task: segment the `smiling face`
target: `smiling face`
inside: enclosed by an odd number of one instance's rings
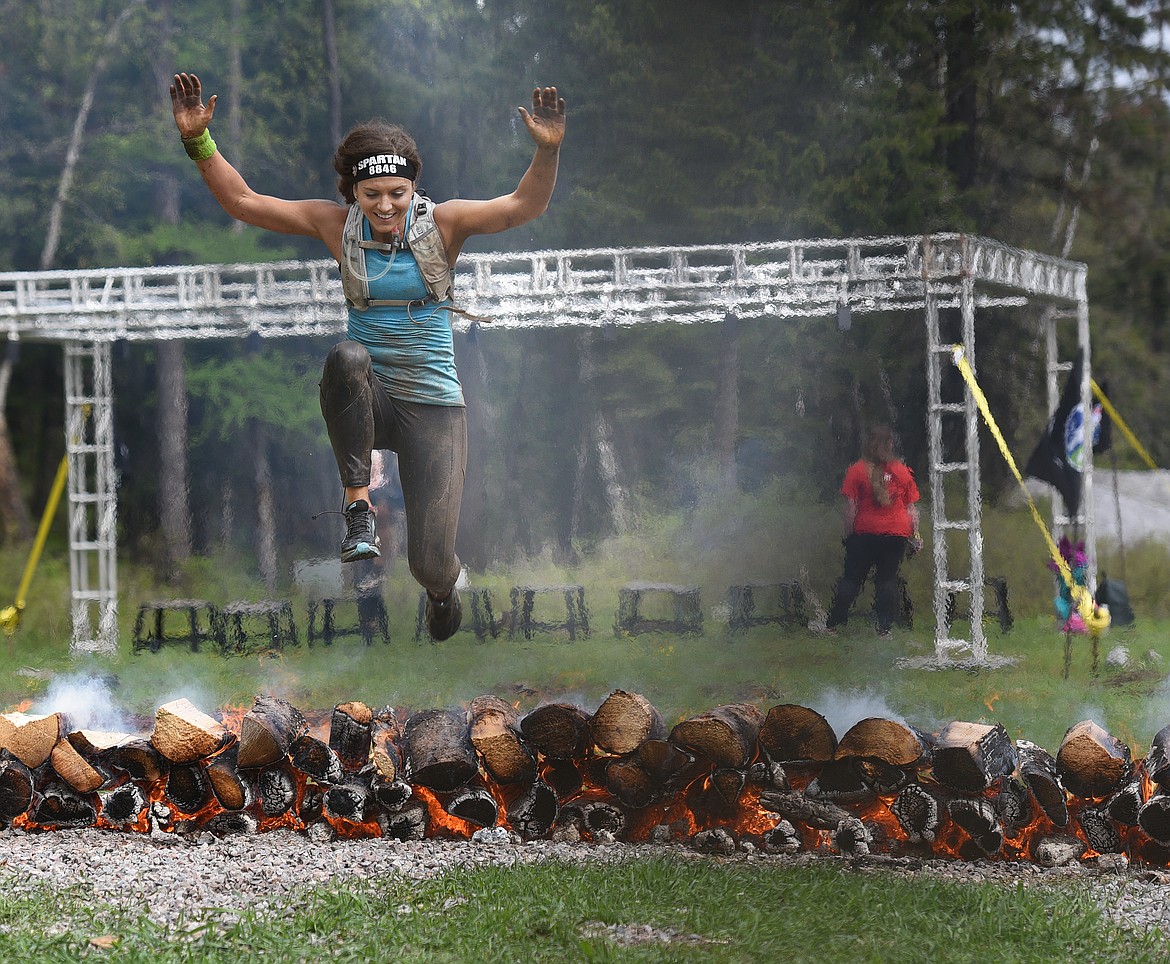
[[[371,234],[375,241],[389,242],[396,235],[400,237],[404,229],[413,194],[413,182],[405,177],[383,176],[362,180],[354,186],[355,199],[371,226]]]

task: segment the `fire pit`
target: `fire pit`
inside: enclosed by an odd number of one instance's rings
[[[839,736],[816,710],[791,703],[764,710],[746,702],[718,706],[668,727],[657,709],[641,694],[615,689],[593,713],[570,703],[547,703],[522,716],[514,705],[496,696],[478,696],[466,708],[400,712],[349,701],[314,717],[274,697],[259,696],[252,707],[208,715],[183,698],[159,707],[147,733],[114,733],[72,729],[63,713],[0,715],[0,822],[26,831],[97,827],[113,831],[226,837],[284,829],[343,838],[464,839],[491,833],[513,840],[680,842],[711,852],[811,853],[1025,860],[1048,866],[1076,862],[1170,864],[1170,726],[1157,734],[1143,759],[1091,720],[1070,727],[1055,754],[1024,740],[1013,741],[1001,725],[956,721],[931,734],[894,719],[865,718]]]

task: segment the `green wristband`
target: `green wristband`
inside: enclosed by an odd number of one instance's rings
[[[193,160],[197,162],[211,157],[217,150],[216,145],[210,134],[209,130],[205,128],[201,134],[193,138],[183,138],[182,142],[188,156]]]

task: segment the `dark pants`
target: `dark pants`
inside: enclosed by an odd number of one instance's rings
[[[836,586],[827,625],[831,628],[846,623],[851,608],[862,588],[870,570],[874,570],[878,631],[888,631],[892,626],[898,611],[899,596],[898,575],[907,544],[906,538],[900,536],[863,534],[854,533],[845,539],[845,559],[843,572]]]
[[[466,410],[462,407],[415,403],[392,399],[377,380],[367,350],[357,342],[347,341],[335,345],[327,356],[320,384],[321,406],[343,487],[361,487],[370,485],[372,449],[388,449],[397,453],[406,520],[408,564],[413,577],[424,587],[440,597],[453,587],[461,569],[455,543],[466,468],[467,448]]]

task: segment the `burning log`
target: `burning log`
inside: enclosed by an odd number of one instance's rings
[[[338,704],[332,712],[328,746],[337,756],[342,766],[348,771],[357,771],[369,761],[372,743],[373,711],[364,703],[355,701]]]
[[[833,759],[837,748],[837,738],[831,726],[823,716],[809,708],[792,704],[784,704],[771,707],[761,725],[758,740],[760,747],[766,751],[771,759],[783,764],[803,761],[826,762]]]
[[[762,751],[760,755],[747,771],[748,782],[761,787],[783,790],[791,789],[786,770],[782,765],[769,759],[766,752]]]
[[[745,771],[731,768],[719,768],[712,772],[710,779],[711,784],[722,800],[729,806],[733,806],[739,798],[746,784],[747,775]]]
[[[583,709],[563,702],[542,705],[529,713],[520,721],[520,729],[528,746],[549,760],[560,761],[574,760],[584,755],[588,747],[590,717]]]
[[[763,791],[760,796],[760,805],[766,810],[780,815],[789,821],[799,821],[814,829],[833,830],[843,821],[853,816],[847,811],[830,802],[813,800],[797,791]]]
[[[473,700],[469,706],[470,738],[483,763],[484,771],[499,784],[529,783],[536,777],[536,765],[532,754],[525,745],[520,734],[518,713],[510,704],[497,696],[482,696]]]
[[[307,734],[303,733],[294,740],[289,751],[291,761],[296,768],[309,777],[319,783],[339,783],[343,778],[343,768],[341,759],[328,744]]]
[[[497,803],[488,791],[481,787],[470,787],[457,792],[449,799],[444,808],[447,813],[482,827],[495,827],[499,814]]]
[[[68,740],[60,740],[53,749],[49,758],[53,769],[72,789],[80,793],[90,793],[100,788],[105,782],[105,777],[86,761]]]
[[[852,758],[825,762],[818,774],[805,789],[805,795],[810,799],[840,803],[860,803],[874,799],[875,793],[862,777],[861,769],[856,765],[858,761]]]
[[[191,814],[198,813],[212,799],[212,785],[205,769],[200,762],[190,764],[176,765],[171,769],[167,779],[166,798],[180,813]]]
[[[678,723],[670,732],[670,741],[690,749],[712,761],[717,768],[743,769],[747,767],[755,757],[759,735],[764,716],[758,708],[748,702],[722,705]]]
[[[542,777],[555,791],[560,799],[568,798],[579,791],[583,785],[583,777],[576,765],[569,761],[556,761],[543,769]]]
[[[691,841],[691,845],[697,850],[704,852],[727,856],[735,853],[737,849],[737,843],[734,837],[723,827],[708,829],[695,834]]]
[[[1117,827],[1104,808],[1094,807],[1082,807],[1077,816],[1077,820],[1090,846],[1099,853],[1115,853],[1121,851],[1121,838]]]
[[[53,749],[61,738],[62,725],[60,713],[53,713],[43,716],[27,716],[19,712],[1,717],[7,725],[0,732],[0,748],[6,749],[28,767],[35,769],[48,760]]]
[[[1036,843],[1033,849],[1033,858],[1042,866],[1050,868],[1069,865],[1080,859],[1086,852],[1085,844],[1078,838],[1069,836],[1051,836],[1037,839]]]
[[[891,812],[907,835],[909,841],[913,843],[922,842],[933,843],[940,824],[940,813],[938,800],[924,788],[917,784],[911,784],[901,790],[889,808]]]
[[[111,732],[82,729],[67,734],[67,740],[79,754],[88,760],[92,760],[101,757],[118,745],[129,742],[135,739],[133,735],[125,733]]]
[[[410,785],[400,780],[383,783],[376,778],[371,787],[371,795],[377,805],[388,812],[397,810],[403,806],[413,793]]]
[[[99,792],[99,797],[102,816],[112,824],[119,826],[138,823],[143,816],[147,806],[146,796],[134,782],[128,782],[107,792]]]
[[[841,853],[848,856],[864,856],[870,853],[869,845],[872,841],[872,836],[861,820],[855,817],[851,817],[839,824],[831,833],[830,839],[832,845]]]
[[[351,777],[341,784],[329,787],[324,793],[323,804],[325,811],[332,816],[356,823],[364,822],[367,801],[369,796],[369,785],[359,778]]]
[[[450,791],[465,785],[478,773],[478,762],[470,739],[468,723],[464,714],[443,710],[429,710],[414,714],[407,720],[404,735],[407,780],[435,790]]]
[[[927,750],[926,742],[920,733],[904,723],[882,718],[871,717],[859,721],[842,737],[836,749],[835,759],[840,760],[849,757],[859,757],[875,759],[894,767],[907,767],[916,765],[925,757]]]
[[[240,728],[238,762],[240,767],[246,769],[262,767],[275,763],[288,755],[293,742],[307,730],[307,724],[301,713],[285,701],[274,697],[262,696],[256,698],[254,705],[243,717]]]
[[[979,849],[988,856],[996,855],[1002,850],[1004,837],[994,805],[988,800],[981,798],[956,798],[949,802],[947,808],[952,821],[966,832]]]
[[[169,762],[153,744],[144,739],[133,739],[115,746],[104,753],[104,762],[111,767],[125,772],[133,779],[141,782],[145,785],[153,785],[159,783],[169,768]]]
[[[538,838],[547,835],[556,822],[559,815],[559,806],[556,792],[546,783],[538,778],[526,794],[509,807],[507,813],[509,824],[523,837],[527,839]]]
[[[794,826],[787,820],[781,820],[777,825],[763,834],[762,840],[765,851],[769,853],[793,854],[799,851],[802,843],[800,835]]]
[[[1170,844],[1170,795],[1163,791],[1158,791],[1141,808],[1138,819],[1138,824],[1145,833],[1160,844]]]
[[[1069,817],[1066,793],[1060,782],[1055,759],[1046,750],[1028,741],[1018,740],[1016,744],[1019,774],[1025,781],[1044,813],[1056,827],[1066,827]]]
[[[878,760],[866,758],[853,758],[853,762],[862,781],[874,794],[883,795],[895,794],[904,787],[915,780],[915,773],[909,768],[893,767]]]
[[[1017,765],[1015,747],[1003,726],[955,721],[949,724],[940,732],[933,748],[932,767],[933,776],[942,785],[965,793],[979,793],[991,786],[994,782],[1014,772]]]
[[[253,814],[242,811],[230,811],[217,814],[204,824],[204,829],[220,837],[234,835],[247,835],[257,833],[260,825]]]
[[[155,725],[150,741],[162,756],[173,763],[189,763],[212,755],[229,741],[231,736],[219,721],[203,713],[186,699],[178,699],[159,707],[156,712]]]
[[[1143,802],[1143,792],[1141,778],[1133,777],[1115,794],[1107,801],[1105,809],[1109,817],[1120,825],[1129,826],[1137,826],[1138,818]]]
[[[428,826],[428,818],[426,805],[422,801],[415,799],[396,813],[379,818],[379,824],[385,837],[405,841],[417,841],[425,838]]]
[[[1112,736],[1090,719],[1076,724],[1067,731],[1056,756],[1057,770],[1065,787],[1077,796],[1098,798],[1115,791],[1130,774],[1133,766],[1129,747]]]
[[[216,799],[225,811],[236,811],[244,809],[250,803],[251,795],[248,785],[241,779],[238,770],[238,744],[232,744],[222,752],[210,760],[207,767],[207,775]]]
[[[594,800],[572,804],[562,809],[561,816],[567,820],[576,820],[583,830],[591,834],[606,832],[618,838],[624,832],[626,824],[625,814],[617,807],[603,801]]]
[[[656,708],[643,696],[618,689],[612,692],[593,715],[589,729],[591,743],[605,751],[617,755],[624,755],[634,751],[644,740],[664,738],[666,734],[665,722]]]
[[[1013,837],[1030,824],[1033,819],[1033,809],[1031,792],[1023,781],[1012,778],[1004,778],[999,793],[996,797],[994,803],[1005,837]]]
[[[16,758],[0,751],[0,818],[10,820],[26,812],[32,804],[34,784],[33,775],[30,769]]]
[[[391,715],[388,720],[376,717],[372,725],[372,748],[371,760],[377,774],[377,779],[386,782],[394,782],[401,772],[401,756],[397,743],[401,736],[395,719]]]
[[[1160,787],[1165,788],[1170,784],[1170,726],[1166,726],[1153,737],[1149,752],[1145,758],[1144,763],[1145,770],[1151,780]]]
[[[294,804],[296,797],[296,780],[290,768],[284,764],[278,764],[261,769],[256,778],[257,787],[256,794],[260,801],[263,815],[270,818],[277,817],[287,812]]]
[[[636,809],[645,807],[656,799],[659,783],[646,770],[635,756],[631,756],[610,761],[605,770],[605,786],[623,805]]]

